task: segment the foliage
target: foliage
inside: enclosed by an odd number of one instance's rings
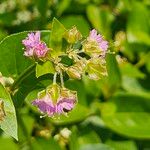
[[[0,73],[0,105],[0,126],[3,131],[0,131],[1,136],[0,141],[1,149],[7,150],[10,149],[38,149],[40,150],[49,148],[59,150],[63,149],[78,150],[128,150],[149,149],[150,131],[150,62],[149,60],[150,54],[149,50],[150,46],[150,23],[149,19],[150,13],[149,9],[150,5],[149,0],[137,0],[127,1],[117,0],[113,1],[109,0],[63,0],[57,1],[49,0],[28,0],[24,1],[10,0],[2,0],[0,3],[0,41]],[[94,28],[104,35],[109,42],[110,53],[107,54],[106,58],[108,77],[104,77],[97,81],[93,81],[84,75],[81,80],[68,80],[67,74],[65,77],[65,87],[71,90],[76,90],[78,94],[78,103],[72,111],[68,113],[68,117],[64,116],[60,116],[60,118],[51,118],[45,117],[41,119],[38,110],[30,103],[37,97],[37,93],[45,88],[52,83],[52,75],[55,72],[53,66],[50,62],[40,63],[36,63],[23,55],[24,52],[22,42],[30,31],[41,30],[42,40],[48,45],[52,45],[52,49],[57,49],[57,52],[53,52],[52,56],[60,55],[65,46],[63,39],[62,41],[63,32],[75,25],[84,37],[88,36],[90,29]],[[64,63],[68,64],[72,64],[71,60],[64,57]],[[52,24],[53,17],[56,17],[65,27],[65,28],[55,20]],[[80,47],[80,44],[75,46]]]

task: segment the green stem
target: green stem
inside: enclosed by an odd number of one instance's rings
[[[62,71],[60,71],[60,75],[61,85],[63,89],[64,87],[64,83]]]
[[[56,84],[57,77],[57,73],[56,71],[53,77],[53,84]]]
[[[25,70],[23,71],[15,81],[11,87],[11,91],[13,91],[21,84],[23,80],[27,78],[29,75],[35,71],[34,66],[35,68],[35,64],[34,64],[30,66]]]

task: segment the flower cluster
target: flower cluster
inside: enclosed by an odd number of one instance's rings
[[[81,79],[83,74],[87,75],[90,79],[94,80],[98,80],[107,75],[106,64],[105,57],[107,52],[108,46],[108,42],[94,29],[90,32],[88,37],[84,38],[76,27],[73,27],[69,30],[64,30],[63,40],[67,45],[63,51],[57,55],[50,52],[56,51],[53,47],[48,48],[45,42],[41,41],[40,32],[30,33],[27,38],[22,41],[22,42],[25,47],[24,55],[33,59],[33,58],[37,61],[43,61],[41,62],[50,61],[53,65],[55,72],[53,82],[53,84],[48,87],[43,91],[38,94],[38,98],[31,103],[39,108],[40,112],[50,117],[61,114],[65,114],[73,109],[77,101],[77,95],[76,91],[72,91],[64,87],[63,76],[64,73],[68,74],[68,77],[72,79]],[[72,63],[70,64],[66,64],[62,62],[63,57],[68,57],[66,58],[71,59]],[[56,78],[58,74],[59,78],[60,76],[61,86],[56,83]]]
[[[46,43],[40,40],[40,33],[39,31],[35,33],[36,34],[32,33],[28,34],[28,37],[22,41],[23,45],[25,46],[25,50],[24,55],[28,57],[41,58],[47,57],[46,56],[47,52],[48,54],[49,49],[46,45]]]

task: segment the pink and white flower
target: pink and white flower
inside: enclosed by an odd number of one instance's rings
[[[92,30],[91,30],[89,35],[85,41],[84,43],[83,41],[83,51],[89,55],[93,57],[98,56],[98,57],[101,56],[105,56],[106,53],[108,48],[108,42],[105,40],[103,38],[100,34],[99,35],[95,29],[94,29]]]
[[[103,50],[104,52],[107,51],[108,47],[108,42],[105,40],[103,38],[100,34],[99,35],[95,29],[94,29],[92,30],[91,30],[89,35],[88,40],[92,40],[96,42],[98,44],[99,48]]]
[[[46,44],[46,43],[40,40],[41,36],[39,31],[38,31],[34,33],[33,32],[28,34],[28,38],[27,36],[26,39],[22,40],[23,45],[25,46],[25,50],[24,55],[28,57],[34,57],[41,58],[45,57],[47,53],[49,50],[49,49]]]
[[[50,117],[57,115],[65,114],[70,111],[74,108],[77,101],[77,99],[76,94],[72,94],[64,96],[60,92],[60,94],[57,100],[55,101],[53,101],[52,97],[49,93],[45,93],[47,94],[42,98],[39,98],[33,101],[32,104],[33,105],[37,106],[39,108],[40,112]],[[75,91],[71,91],[67,90],[70,92],[74,92]]]

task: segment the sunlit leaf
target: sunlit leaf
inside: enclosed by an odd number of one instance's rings
[[[4,110],[5,114],[4,119],[3,118],[1,122],[0,120],[0,128],[7,134],[15,138],[16,139],[18,139],[17,130],[18,130],[17,127],[17,122],[15,109],[11,98],[9,94],[1,84],[0,85],[0,99],[3,101],[4,105]]]

